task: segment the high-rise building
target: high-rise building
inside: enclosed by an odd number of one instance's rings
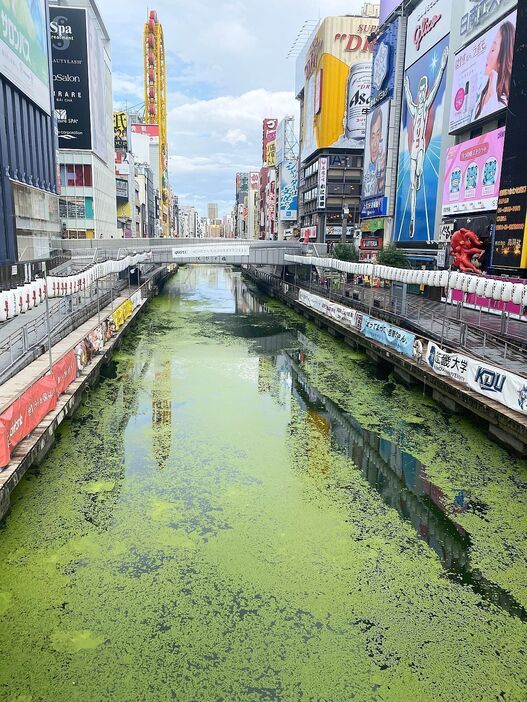
[[[110,39],[95,0],[56,0],[50,7],[50,25],[55,113],[58,129],[61,191],[59,203],[59,211],[63,236],[69,238],[112,238],[117,236],[116,188],[114,169],[114,143]]]
[[[366,6],[362,16],[326,17],[316,29],[297,59],[296,94],[301,106],[300,131],[300,223],[304,240],[333,242],[352,236],[354,227],[358,225],[366,121],[371,87],[371,66],[373,45],[369,40],[378,27],[378,18],[369,16]]]
[[[215,203],[209,203],[208,206],[208,219],[212,222],[210,223],[215,223],[218,219],[218,205]]]
[[[50,238],[59,236],[56,164],[56,140],[52,118],[51,81],[49,66],[48,17],[46,3],[18,0],[14,3],[2,2],[2,30],[0,34],[0,121],[2,125],[0,140],[0,262],[13,262],[19,259],[32,259],[48,256],[50,248]],[[25,37],[27,51],[21,51],[20,36]]]

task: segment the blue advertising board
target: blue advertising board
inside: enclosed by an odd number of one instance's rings
[[[447,35],[409,67],[405,72],[400,139],[394,238],[398,242],[433,242],[437,202],[438,182],[442,137],[442,132],[449,40]]]
[[[397,53],[397,43],[399,28],[399,17],[395,21],[390,24],[384,32],[380,35],[375,43],[373,51],[372,78],[370,105],[370,110],[384,100],[392,98],[394,90],[396,57]]]
[[[371,317],[364,315],[361,321],[361,331],[366,337],[392,348],[398,352],[413,358],[415,335],[403,329]]]

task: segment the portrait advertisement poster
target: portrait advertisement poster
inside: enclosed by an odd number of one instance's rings
[[[443,216],[465,212],[474,212],[497,209],[505,134],[505,128],[499,128],[475,138],[461,143],[448,149],[445,168],[442,211]]]
[[[46,16],[46,0],[0,0],[0,72],[30,99],[50,115],[51,110],[49,83],[48,52],[48,30]]]
[[[279,215],[280,221],[295,221],[298,216],[298,162],[295,160],[285,160],[280,167],[280,192]]]
[[[448,34],[405,71],[401,123],[394,239],[401,242],[433,241],[437,202],[438,180],[440,160],[449,40]]]
[[[388,136],[390,111],[390,101],[386,100],[371,110],[367,119],[363,177],[361,200],[361,207],[363,212],[369,211],[365,203],[374,199],[378,199],[380,203],[380,208],[370,208],[371,216],[382,216],[386,214],[385,208],[386,202],[385,194]]]
[[[92,150],[90,108],[87,21],[86,10],[66,7],[52,7],[50,17],[53,76],[53,82],[55,101],[55,114],[58,127],[60,148]]]
[[[517,13],[514,11],[455,55],[455,62],[450,110],[449,131],[454,132],[482,119],[488,118],[504,109],[508,106],[511,75],[515,40]]]

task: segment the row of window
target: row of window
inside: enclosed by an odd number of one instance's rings
[[[59,214],[62,219],[94,219],[93,197],[75,197],[61,196],[59,199]]]
[[[61,187],[93,187],[92,169],[91,165],[60,164],[60,171]]]

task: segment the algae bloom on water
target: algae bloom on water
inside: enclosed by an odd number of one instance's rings
[[[478,702],[525,700],[526,463],[507,454],[467,419],[447,414],[421,393],[398,386],[369,363],[279,304],[256,296],[244,283],[240,273],[227,267],[183,267],[146,312],[101,382],[61,430],[57,443],[44,462],[26,476],[13,496],[12,510],[0,532],[0,700],[41,702],[160,701],[197,702],[343,702],[355,701]]]

